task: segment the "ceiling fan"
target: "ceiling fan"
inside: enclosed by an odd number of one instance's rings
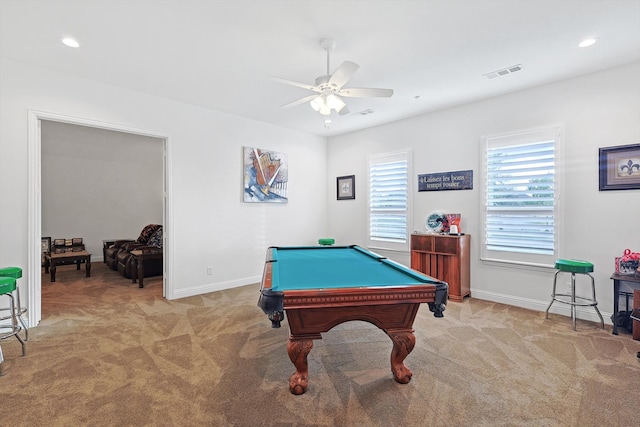
[[[350,61],[345,61],[337,68],[333,74],[330,74],[330,52],[335,48],[336,44],[335,40],[330,38],[325,38],[320,40],[320,44],[327,52],[327,74],[316,78],[315,85],[307,84],[275,77],[272,78],[279,82],[313,91],[315,93],[281,106],[282,109],[287,109],[308,102],[314,110],[325,116],[330,115],[333,108],[340,115],[346,115],[350,111],[341,97],[349,97],[355,98],[364,97],[390,97],[394,94],[392,89],[369,88],[344,88],[344,86],[358,69],[360,66]]]

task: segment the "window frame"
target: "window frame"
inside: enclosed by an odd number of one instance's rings
[[[562,192],[563,177],[561,172],[563,139],[564,129],[563,125],[552,125],[542,127],[484,136],[482,137],[481,176],[481,199],[479,204],[480,212],[480,260],[489,263],[497,263],[509,266],[541,268],[545,269],[554,268],[555,261],[561,252],[562,243],[559,231],[562,227],[564,211]],[[487,176],[488,172],[487,157],[489,148],[495,148],[499,146],[508,147],[530,143],[541,142],[553,139],[554,143],[554,205],[553,209],[554,221],[554,244],[553,254],[539,254],[492,250],[487,248]]]
[[[405,149],[391,152],[369,155],[367,159],[367,244],[368,248],[380,250],[403,252],[409,252],[410,246],[410,239],[412,223],[412,207],[413,185],[412,178],[412,149]],[[371,170],[371,165],[395,161],[406,161],[407,169],[406,185],[407,189],[406,218],[406,226],[404,242],[396,242],[379,239],[372,239],[371,232]]]

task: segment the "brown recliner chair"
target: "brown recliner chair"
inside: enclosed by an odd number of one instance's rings
[[[134,239],[129,239],[127,240],[118,240],[114,242],[114,244],[109,247],[105,251],[105,258],[104,262],[113,270],[117,270],[117,258],[116,260],[117,255],[123,248],[124,244],[136,242]]]
[[[162,225],[158,224],[150,224],[145,226],[137,239],[130,239],[118,240],[110,247],[105,250],[105,263],[113,270],[118,270],[118,260],[117,258],[120,253],[125,251],[127,252],[134,249],[134,246],[141,246],[146,245],[150,238],[157,230],[162,228]]]
[[[121,245],[120,250],[116,255],[117,271],[123,276],[127,278],[132,278],[133,262],[132,257],[130,252],[134,250],[151,249],[162,249],[162,238],[163,229],[161,225],[156,225],[150,229],[152,233],[141,238],[140,237],[134,242],[129,242]],[[162,259],[148,259],[144,261],[144,277],[150,277],[163,274],[163,268]]]

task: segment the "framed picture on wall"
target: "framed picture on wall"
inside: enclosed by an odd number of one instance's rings
[[[355,175],[345,176],[337,177],[337,200],[355,199]]]
[[[640,144],[629,145],[599,148],[599,191],[614,190],[640,189]]]
[[[243,172],[244,180],[243,201],[247,203],[280,203],[284,204],[288,203],[288,162],[286,154],[252,147],[243,147]]]

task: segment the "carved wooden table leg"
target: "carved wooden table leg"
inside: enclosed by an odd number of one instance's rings
[[[412,372],[404,365],[403,361],[414,348],[416,339],[414,334],[410,331],[400,332],[390,332],[386,331],[393,343],[393,348],[391,354],[391,369],[395,379],[398,383],[407,384],[411,380]]]
[[[290,376],[289,383],[291,393],[298,395],[305,393],[308,386],[308,366],[307,357],[313,346],[313,340],[304,339],[300,340],[294,340],[289,338],[287,345],[287,351],[290,359],[296,368],[296,372]]]

